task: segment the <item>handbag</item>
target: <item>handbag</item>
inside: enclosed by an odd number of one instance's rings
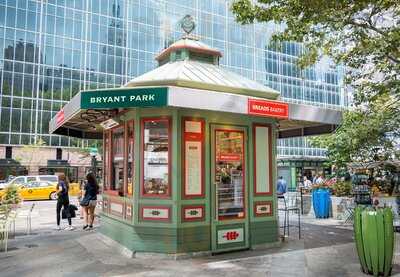
[[[71,204],[71,205],[68,206],[67,211],[64,207],[62,210],[62,219],[64,219],[68,218],[68,214],[66,213],[69,213],[70,217],[71,218],[75,218],[76,216],[76,212],[74,212],[78,209],[77,208],[76,206]]]
[[[80,201],[80,205],[83,206],[89,206],[89,201],[90,203],[89,199],[85,198],[84,198]]]

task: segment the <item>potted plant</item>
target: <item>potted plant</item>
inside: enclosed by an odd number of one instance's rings
[[[366,208],[359,206],[355,208],[354,225],[354,231],[357,251],[361,266],[361,268],[364,273],[376,276],[390,276],[392,268],[394,243],[393,216],[391,208]]]
[[[350,198],[352,191],[352,186],[351,182],[347,181],[340,180],[340,181],[335,182],[332,187],[332,194],[335,195],[331,197],[332,205],[332,217],[336,219],[341,219],[346,209],[351,203],[352,198]]]

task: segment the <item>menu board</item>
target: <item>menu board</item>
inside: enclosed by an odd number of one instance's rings
[[[203,162],[203,120],[185,120],[184,125],[184,183],[184,197],[190,198],[191,197],[199,197],[203,196],[203,178],[202,174]]]
[[[202,163],[201,146],[201,142],[197,141],[186,141],[185,144],[185,176],[186,184],[185,191],[186,195],[200,195],[202,192],[201,183],[202,179],[201,172]]]

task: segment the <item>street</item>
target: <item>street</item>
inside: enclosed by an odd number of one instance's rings
[[[101,235],[97,234],[98,222],[97,217],[94,231],[82,231],[82,220],[78,217],[73,220],[75,231],[55,231],[55,201],[36,201],[34,202],[24,202],[25,206],[35,205],[32,221],[32,235],[25,235],[24,221],[19,220],[16,226],[16,239],[9,239],[9,252],[0,254],[0,276],[122,276],[262,276],[365,276],[361,272],[352,237],[353,233],[350,227],[332,225],[334,221],[328,219],[324,226],[318,221],[304,217],[302,227],[303,238],[298,240],[296,230],[292,231],[289,241],[283,242],[280,248],[265,250],[251,250],[183,260],[173,260],[154,255],[145,255],[139,258],[128,258],[106,243]],[[400,270],[398,266],[400,257],[398,250],[399,245],[397,241],[393,276],[399,275]],[[76,204],[76,200],[72,199],[71,202]],[[62,223],[66,226],[66,220]]]

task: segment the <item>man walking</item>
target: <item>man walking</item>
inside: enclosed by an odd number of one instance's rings
[[[287,184],[285,180],[284,180],[282,176],[280,176],[277,182],[277,195],[279,196],[283,196],[284,192],[285,194],[287,189]]]

